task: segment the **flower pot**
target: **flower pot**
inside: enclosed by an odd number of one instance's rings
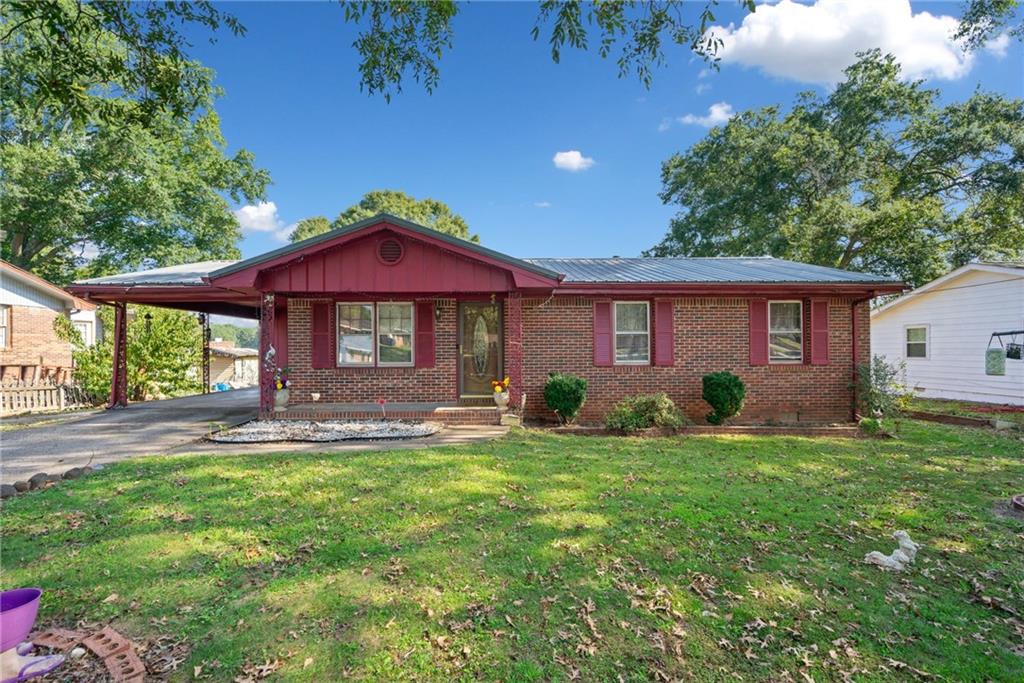
[[[275,390],[274,399],[274,412],[281,412],[286,410],[290,395],[290,388],[281,389]]]
[[[510,397],[508,390],[503,392],[494,392],[493,396],[495,403],[498,407],[500,411],[505,411],[508,409],[508,405]]]

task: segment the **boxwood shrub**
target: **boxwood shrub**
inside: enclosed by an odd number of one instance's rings
[[[702,398],[714,409],[705,416],[709,423],[715,425],[723,424],[727,419],[739,414],[742,408],[745,396],[745,385],[739,377],[726,371],[707,374],[703,378],[703,387]]]
[[[571,424],[576,418],[585,402],[587,386],[587,381],[580,377],[566,373],[550,373],[544,388],[544,397],[547,407],[555,412],[561,422],[565,424]]]
[[[652,395],[639,395],[627,397],[615,406],[606,416],[606,427],[610,430],[629,432],[655,427],[679,427],[684,425],[688,422],[666,393],[657,393]]]

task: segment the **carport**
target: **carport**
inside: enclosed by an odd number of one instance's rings
[[[209,274],[219,269],[234,265],[236,260],[207,261],[84,280],[75,283],[68,288],[75,295],[92,302],[112,306],[114,310],[112,385],[107,408],[127,407],[127,307],[129,303],[172,308],[206,314],[216,314],[260,320],[260,389],[261,405],[269,405],[273,402],[269,382],[264,380],[268,368],[271,374],[276,366],[274,359],[276,353],[273,296],[269,302],[269,312],[261,310],[261,296],[258,290],[214,287],[209,282]],[[280,326],[286,324],[286,314],[283,310],[278,318]]]

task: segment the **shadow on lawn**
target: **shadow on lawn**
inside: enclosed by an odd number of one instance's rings
[[[578,438],[525,433],[491,444],[443,449],[346,454],[189,457],[130,461],[90,478],[4,506],[4,581],[44,586],[44,618],[72,625],[77,619],[117,620],[136,633],[175,632],[194,644],[192,662],[215,678],[232,679],[244,664],[282,659],[280,674],[299,680],[334,678],[346,671],[363,678],[450,677],[520,680],[569,678],[575,668],[587,679],[646,679],[658,670],[671,677],[699,671],[762,677],[803,670],[828,678],[861,668],[882,679],[909,671],[877,668],[890,657],[934,673],[1000,678],[1023,668],[1006,647],[1011,627],[970,598],[964,576],[996,571],[990,585],[1012,588],[1024,570],[1012,571],[1012,543],[1021,523],[991,516],[992,501],[1024,483],[1021,460],[1000,437],[907,424],[907,440],[871,441],[749,437],[696,437],[652,440]],[[887,575],[858,563],[866,550],[885,548],[894,529],[906,528],[924,544],[928,564],[905,576]],[[983,623],[990,643],[969,638]],[[847,656],[837,639],[852,645],[857,657]]]

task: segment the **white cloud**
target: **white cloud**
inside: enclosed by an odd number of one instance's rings
[[[279,216],[277,207],[275,202],[269,201],[241,207],[233,212],[243,232],[257,232],[272,233],[276,239],[283,242],[287,241],[297,224],[285,225]]]
[[[538,208],[549,208],[552,206],[551,202],[547,201],[539,201],[534,203],[534,206]]]
[[[664,116],[660,122],[657,128],[658,132],[665,132],[669,130],[672,124],[672,119]]]
[[[1010,37],[1007,32],[1003,32],[998,36],[987,41],[984,46],[984,49],[1000,59],[1004,58],[1007,54],[1010,42]]]
[[[740,26],[714,27],[709,30],[723,41],[718,53],[723,63],[756,67],[772,75],[804,82],[830,84],[843,80],[843,69],[855,62],[857,52],[877,48],[894,55],[903,68],[903,76],[910,79],[928,77],[951,80],[965,76],[973,66],[974,56],[964,51],[952,38],[959,24],[955,17],[924,12],[913,13],[909,0],[818,0],[813,5],[799,4],[790,0],[782,0],[776,4],[758,4],[756,11],[747,15]]]
[[[568,151],[558,152],[554,155],[553,160],[554,165],[560,169],[575,172],[586,170],[593,166],[596,162],[593,158],[584,156],[579,150],[570,150]]]
[[[708,78],[711,74],[711,70],[707,68],[702,68],[698,74],[698,79],[703,79]]]
[[[707,91],[708,91],[712,88],[711,84],[707,83],[701,83],[696,86],[695,91],[698,95],[702,94]]]
[[[687,114],[677,119],[679,123],[686,125],[698,125],[709,128],[724,124],[730,120],[735,114],[731,105],[726,102],[718,102],[709,107],[707,115],[702,116],[691,114]]]

